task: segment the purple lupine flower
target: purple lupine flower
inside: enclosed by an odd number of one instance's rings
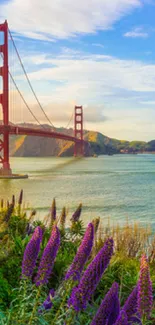
[[[70,220],[73,222],[73,223],[78,221],[80,217],[82,209],[82,204],[79,204],[78,208],[76,210],[72,216]]]
[[[50,224],[51,228],[56,220],[56,201],[54,197],[50,211],[50,217],[51,219]]]
[[[54,289],[51,289],[47,298],[44,302],[43,304],[43,308],[46,310],[47,310],[51,309],[52,305],[52,298],[53,298],[55,294]]]
[[[23,200],[23,190],[21,190],[19,197],[18,204],[21,205]]]
[[[72,291],[71,296],[68,302],[69,306],[73,306],[73,307],[77,312],[81,310],[86,308],[88,302],[95,290],[102,276],[110,261],[111,257],[113,253],[113,240],[114,239],[111,238],[107,239],[104,245],[93,260],[89,265],[83,275],[77,287],[75,287]]]
[[[105,325],[109,324],[110,325],[114,324],[119,314],[120,309],[118,293],[118,285],[115,281],[103,300],[94,318],[90,325]],[[112,313],[112,317],[110,317],[111,315]]]
[[[126,312],[123,310],[120,312],[120,314],[115,324],[116,325],[128,325],[128,320]]]
[[[71,265],[65,277],[65,280],[67,280],[70,278],[72,278],[74,280],[79,280],[81,273],[86,262],[91,252],[93,246],[94,232],[94,227],[92,223],[91,223],[89,224],[88,225],[86,231],[81,244]]]
[[[15,195],[12,195],[12,205],[15,206]]]
[[[66,218],[66,209],[67,208],[63,207],[62,212],[60,218],[60,228],[63,232],[65,228]]]
[[[141,318],[146,317],[148,320],[149,318],[152,310],[153,302],[152,283],[150,277],[149,266],[148,261],[146,255],[143,255],[141,259],[140,274],[139,280],[138,283],[138,311],[141,317]]]
[[[25,232],[28,236],[32,234],[33,233],[33,229],[30,223],[27,223],[27,225],[25,231]]]
[[[44,250],[39,266],[37,274],[35,280],[36,286],[40,286],[41,284],[45,284],[47,283],[52,271],[54,263],[55,258],[57,254],[58,249],[60,244],[60,233],[58,228],[56,227],[58,226],[54,226],[52,231],[51,236]]]
[[[96,235],[97,232],[99,227],[100,221],[100,217],[98,217],[94,219],[93,220],[92,222],[94,226],[94,231]]]
[[[133,315],[134,317],[137,313],[138,308],[137,304],[138,290],[138,286],[136,286],[131,293],[125,303],[123,307],[123,309],[126,313],[128,318],[129,321]]]
[[[14,210],[14,205],[11,203],[7,209],[6,214],[5,212],[4,219],[2,219],[6,222],[10,222],[9,221]]]
[[[42,230],[38,225],[35,230],[33,234],[31,239],[27,245],[24,254],[22,264],[22,276],[31,277],[32,277],[33,272],[36,265],[36,261],[40,250],[40,246],[42,239]]]
[[[106,325],[109,325],[114,324],[119,314],[120,310],[120,303],[118,295],[118,291],[117,293],[113,303],[113,309],[112,307],[111,312],[109,316],[108,321]]]

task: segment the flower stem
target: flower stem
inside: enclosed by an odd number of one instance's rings
[[[66,282],[63,289],[65,290],[65,294],[64,295],[61,303],[53,320],[51,324],[51,325],[55,325],[55,321],[57,320],[60,315],[61,311],[65,305],[66,299],[69,293],[71,288],[72,288],[73,284],[72,281],[70,282]],[[68,284],[68,288],[67,286]]]
[[[75,315],[75,311],[73,309],[71,312],[70,318],[69,318],[67,322],[66,320],[66,323],[64,324],[69,325],[73,324],[74,319]]]
[[[31,316],[29,320],[28,325],[32,325],[33,319],[37,309],[39,299],[41,291],[42,286],[40,286],[37,292],[34,306],[32,312]]]

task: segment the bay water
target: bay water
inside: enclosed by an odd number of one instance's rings
[[[57,213],[59,214],[63,206],[67,207],[69,218],[72,214],[80,202],[83,204],[83,209],[82,218],[85,223],[93,219],[94,217],[99,216],[106,222],[110,217],[111,223],[117,223],[121,224],[125,223],[127,219],[131,222],[138,221],[143,225],[150,224],[155,230],[155,155],[140,154],[138,155],[126,155],[100,156],[97,158],[83,158],[79,159],[71,158],[58,158],[54,157],[44,158],[11,158],[11,167],[15,173],[21,173],[30,175],[28,179],[12,180],[0,180],[0,197],[6,199],[10,198],[14,194],[18,197],[20,190],[24,189],[24,200],[28,207],[36,209],[38,218],[41,219],[48,213],[53,198],[56,198],[57,204]]]

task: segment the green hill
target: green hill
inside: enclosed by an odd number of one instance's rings
[[[35,157],[52,156],[72,156],[74,151],[74,144],[72,143],[57,139],[52,139],[40,137],[35,137],[23,135],[24,136],[10,136],[10,156],[30,157],[35,156]],[[93,155],[95,154],[99,155],[104,154],[131,153],[145,152],[146,151],[151,152],[155,152],[155,139],[149,142],[139,141],[134,141],[130,142],[125,140],[119,140],[108,137],[98,132],[92,131],[84,131],[84,139],[89,142],[89,153],[86,154]],[[55,130],[62,132],[73,136],[73,129],[68,129],[60,128]],[[36,125],[33,126],[36,127]]]

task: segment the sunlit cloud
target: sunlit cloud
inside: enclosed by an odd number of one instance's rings
[[[79,0],[78,2],[70,0],[54,0],[56,1],[47,0],[43,1],[39,0],[27,0],[26,2],[19,0],[13,0],[0,4],[0,15],[2,19],[8,19],[11,30],[16,31],[16,32],[29,38],[48,41],[53,41],[54,38],[64,38],[73,37],[79,34],[83,34],[94,33],[99,30],[105,30],[111,28],[119,19],[133,10],[142,6],[142,0],[97,0],[99,1],[93,0],[92,1],[86,0],[85,1]]]

